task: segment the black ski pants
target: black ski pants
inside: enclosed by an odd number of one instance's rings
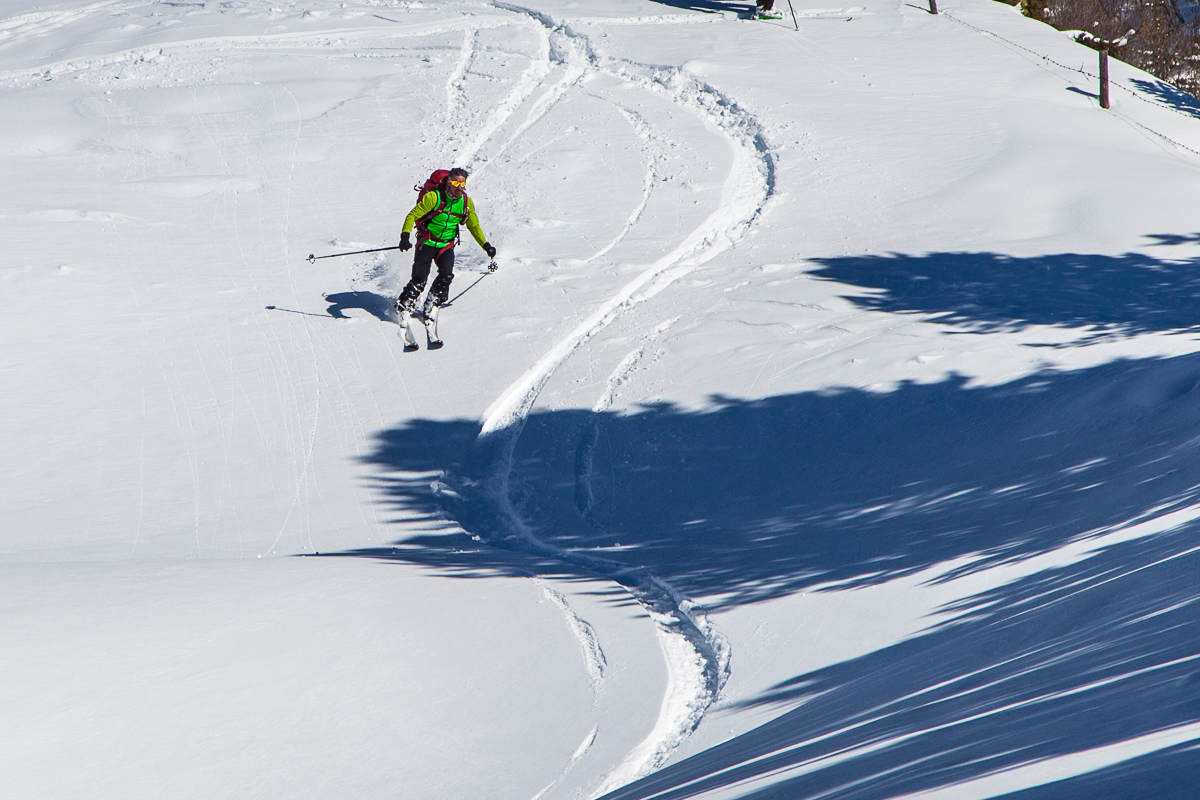
[[[398,306],[413,307],[423,291],[432,267],[436,262],[437,274],[429,291],[435,305],[439,306],[446,302],[453,277],[453,270],[455,258],[454,247],[447,248],[439,254],[440,248],[423,244],[416,247],[410,280],[403,290],[397,302]]]

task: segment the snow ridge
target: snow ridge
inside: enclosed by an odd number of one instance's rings
[[[587,669],[594,694],[598,695],[604,679],[607,666],[607,660],[594,629],[587,621],[578,616],[563,594],[555,590],[543,581],[536,580],[544,595],[548,599],[564,613],[573,636],[579,643],[584,655]]]

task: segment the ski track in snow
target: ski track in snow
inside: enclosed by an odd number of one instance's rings
[[[590,263],[604,256],[623,241],[639,220],[649,202],[658,173],[657,159],[652,155],[643,179],[643,193],[640,203],[634,208],[622,229],[610,243],[585,260],[584,263]],[[637,134],[643,139],[647,150],[652,153],[656,141],[651,128],[641,116],[632,111],[618,106],[617,110],[624,115]]]
[[[568,773],[571,769],[590,749],[596,738],[598,731],[598,726],[594,726],[583,740],[570,759],[567,764],[554,780],[535,795],[531,800],[538,800],[561,781]]]
[[[542,591],[544,596],[560,609],[566,618],[572,634],[579,643],[583,653],[593,692],[598,696],[604,680],[607,660],[594,629],[587,621],[578,616],[565,596],[540,579],[534,579]]]
[[[668,684],[656,723],[650,733],[601,780],[590,794],[600,796],[656,770],[691,733],[717,698],[729,674],[728,642],[709,624],[702,610],[647,569],[592,555],[561,549],[537,538],[512,504],[508,490],[515,448],[526,419],[544,385],[565,360],[626,312],[648,300],[687,273],[729,248],[752,224],[773,192],[774,164],[756,120],[732,100],[677,68],[653,67],[595,55],[587,38],[537,11],[499,2],[495,6],[538,22],[543,32],[545,60],[533,63],[506,100],[500,104],[468,151],[471,158],[552,71],[555,59],[566,70],[563,78],[538,101],[525,123],[504,146],[529,127],[589,71],[596,71],[642,87],[697,115],[730,143],[734,159],[717,209],[665,256],[650,265],[553,347],[491,405],[480,421],[480,432],[472,450],[469,474],[458,481],[461,491],[443,491],[443,498],[467,530],[484,543],[549,559],[604,576],[625,588],[642,606],[655,623],[668,669]],[[619,365],[597,407],[606,408],[615,390],[642,357],[643,346]],[[632,227],[641,211],[637,210],[627,227]]]
[[[581,434],[575,460],[575,497],[577,509],[591,524],[596,525],[593,515],[595,499],[591,480],[594,473],[594,453],[599,437],[599,415],[609,410],[617,392],[640,362],[650,344],[679,320],[678,316],[661,324],[644,337],[648,341],[625,357],[609,376],[604,393],[594,404],[588,425]]]
[[[69,58],[39,65],[0,71],[0,80],[16,82],[47,80],[118,64],[153,61],[168,51],[215,50],[231,47],[266,49],[273,47],[288,48],[303,44],[313,47],[332,46],[351,37],[392,38],[419,37],[452,30],[479,30],[509,25],[501,20],[493,23],[474,21],[468,16],[457,19],[449,19],[430,22],[400,23],[402,30],[396,31],[376,26],[339,28],[334,31],[315,31],[193,37],[119,49],[103,55]],[[10,43],[8,39],[0,38],[0,48]],[[77,14],[70,22],[83,17]]]
[[[62,28],[95,12],[107,9],[112,13],[125,8],[131,8],[138,4],[123,4],[116,0],[105,0],[76,9],[62,11],[32,12],[0,20],[0,45],[6,44],[10,37],[42,37],[47,36]]]
[[[479,151],[538,88],[553,69],[553,65],[549,35],[538,25],[536,29],[539,37],[539,50],[538,57],[530,63],[512,90],[493,110],[482,124],[469,126],[479,132],[470,144],[461,148],[453,148],[460,164],[471,165],[474,169],[474,162]]]
[[[458,109],[466,106],[465,93],[462,86],[467,70],[474,56],[476,42],[478,37],[478,28],[471,27],[464,31],[463,41],[459,60],[446,82],[447,109],[443,126],[447,128],[456,122]]]
[[[608,410],[618,387],[633,370],[645,353],[645,344],[626,356],[610,376],[604,393],[594,406],[587,426],[581,434],[576,453],[574,476],[576,506],[580,514],[592,524],[596,525],[592,512],[595,504],[595,498],[592,482],[594,471],[594,453],[599,437],[599,415]]]

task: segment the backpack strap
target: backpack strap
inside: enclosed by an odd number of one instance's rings
[[[419,218],[416,222],[417,227],[424,229],[429,221],[439,214],[445,208],[445,200],[440,188],[431,190],[437,194],[438,202],[434,209]],[[424,195],[422,195],[418,202],[422,199]]]
[[[469,216],[469,199],[465,191],[462,197],[463,203],[461,214],[445,210],[447,203],[444,191],[440,187],[434,190],[437,194],[438,202],[435,208],[417,220],[415,226],[418,232],[417,246],[423,245],[431,236],[428,231],[427,224],[439,214],[444,212],[459,219],[460,225],[465,223]],[[440,250],[438,255],[459,243],[460,238],[457,234],[455,240]]]

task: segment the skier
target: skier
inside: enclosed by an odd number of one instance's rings
[[[464,223],[475,240],[491,259],[496,257],[497,249],[489,243],[479,224],[474,205],[465,190],[468,173],[464,168],[453,168],[435,190],[424,192],[416,205],[405,218],[399,245],[401,252],[414,248],[410,235],[415,225],[418,232],[411,277],[396,301],[396,309],[402,316],[413,313],[432,267],[435,263],[438,270],[423,308],[425,318],[435,317],[438,308],[447,301],[450,285],[453,279],[454,248],[458,241],[460,223]]]

